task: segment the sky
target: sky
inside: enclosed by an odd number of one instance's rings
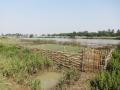
[[[106,30],[110,28],[111,29],[116,29],[120,28],[120,0],[0,0],[0,33],[30,33],[39,34],[58,33],[71,32],[76,31],[76,32],[80,31],[84,31],[95,32],[99,30]]]

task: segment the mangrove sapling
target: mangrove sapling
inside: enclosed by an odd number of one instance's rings
[[[60,63],[59,65],[58,63],[57,70],[60,70],[61,71],[63,67],[62,63]]]
[[[42,90],[41,85],[41,84],[40,80],[34,79],[36,80],[31,80],[30,83],[31,90]]]
[[[58,90],[64,90],[65,86],[65,81],[66,80],[62,79],[60,80],[59,81],[59,82],[57,86]]]
[[[55,90],[66,90],[66,88],[68,88],[72,83],[72,86],[74,82],[78,80],[80,76],[80,72],[74,68],[69,69],[71,68],[67,69],[69,68],[62,68],[64,69],[63,74],[63,76],[61,80],[59,80],[59,83],[57,85]]]
[[[46,58],[44,62],[45,67],[48,69],[51,67],[52,67],[53,63],[52,60],[51,60],[47,58]]]
[[[72,69],[68,69],[65,73],[65,75],[64,75],[66,83],[69,85],[73,83],[74,83],[75,80],[76,82],[76,78],[78,81],[78,77],[80,74],[78,73],[80,72],[75,69],[73,67]]]

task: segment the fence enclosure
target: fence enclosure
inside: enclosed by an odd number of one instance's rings
[[[93,72],[98,71],[104,69],[104,68],[106,64],[107,60],[106,58],[108,58],[110,54],[113,49],[113,47],[100,47],[94,48],[89,47],[81,49],[80,53],[76,54],[70,54],[58,51],[53,51],[41,49],[32,49],[32,51],[37,51],[42,55],[43,55],[47,58],[49,58],[54,61],[54,63],[60,66],[66,67],[69,68],[73,67],[79,70],[85,72],[89,72],[87,71]]]

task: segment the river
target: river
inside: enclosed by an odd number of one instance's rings
[[[48,40],[54,40],[60,42],[58,41],[67,42],[77,42],[81,44],[82,45],[115,45],[120,44],[120,40],[106,39],[75,39],[61,38],[24,38],[27,39],[37,40],[35,39],[39,40],[37,39]]]

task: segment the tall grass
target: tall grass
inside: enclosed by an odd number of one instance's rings
[[[107,66],[106,71],[100,72],[95,79],[91,81],[91,85],[93,90],[120,90],[120,44],[117,49],[113,52],[111,61],[109,62]]]
[[[11,78],[15,81],[20,84],[25,83],[26,83],[28,78],[29,78],[29,76],[41,71],[52,66],[52,61],[40,55],[38,54],[40,53],[35,53],[34,51],[34,53],[28,49],[24,48],[14,45],[4,44],[0,44],[0,55],[1,57],[0,62],[1,66],[0,64],[1,67],[0,68],[3,75],[4,76],[10,78]]]

